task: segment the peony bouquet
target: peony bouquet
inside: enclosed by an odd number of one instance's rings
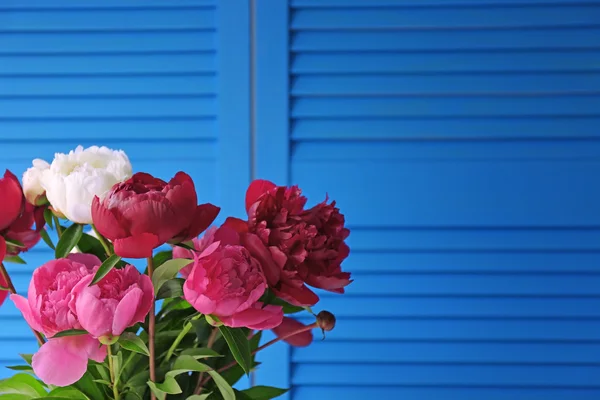
[[[313,328],[329,332],[335,325],[335,317],[325,310],[315,315],[311,309],[320,299],[310,287],[343,294],[351,274],[341,271],[341,264],[350,252],[345,240],[350,234],[335,203],[326,200],[308,209],[299,187],[283,187],[262,179],[251,182],[245,197],[247,218],[226,217],[220,227],[213,224],[221,209],[211,204],[198,204],[195,185],[189,175],[180,171],[168,182],[143,172],[134,173],[126,153],[102,147],[79,148],[67,154],[57,154],[51,164],[39,159],[23,174],[23,184],[8,170],[0,181],[0,304],[9,296],[33,332],[40,346],[34,355],[22,355],[27,365],[12,367],[18,371],[10,378],[0,381],[0,398],[13,399],[228,399],[271,399],[283,394],[285,389],[263,386],[238,391],[231,386],[258,367],[261,350],[281,340],[295,346],[310,346]],[[35,246],[41,239],[55,251],[55,258],[35,269],[27,292],[17,294],[3,262],[22,262],[19,254]],[[262,330],[273,330],[276,339],[264,343],[261,339]],[[315,319],[306,325],[294,317],[302,312]]]

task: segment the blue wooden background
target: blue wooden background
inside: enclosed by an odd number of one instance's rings
[[[77,144],[103,144],[127,150],[137,171],[145,170],[167,178],[180,168],[189,171],[197,182],[200,199],[223,204],[226,213],[242,214],[242,192],[252,176],[301,185],[313,203],[331,195],[347,215],[352,253],[344,266],[356,278],[345,296],[323,294],[319,309],[329,309],[338,315],[338,328],[305,350],[276,346],[265,353],[255,383],[293,387],[287,400],[369,398],[488,400],[575,400],[600,398],[600,195],[597,185],[600,163],[600,1],[540,0],[227,0],[3,0],[0,9],[0,163],[20,174],[34,156],[50,157]],[[35,347],[11,304],[1,307],[0,365],[15,364],[17,351],[31,351]],[[19,289],[26,288],[30,272],[50,255],[38,248],[27,255],[28,266],[12,266]]]

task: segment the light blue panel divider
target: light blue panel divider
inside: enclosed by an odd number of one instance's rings
[[[239,214],[243,207],[243,194],[250,180],[249,89],[249,10],[231,1],[197,0],[149,0],[141,2],[129,0],[11,0],[0,3],[0,164],[20,176],[35,157],[52,160],[54,152],[66,152],[79,144],[88,146],[96,144],[126,150],[136,171],[145,171],[167,180],[180,170],[188,172],[195,181],[200,202],[211,202],[223,208],[220,222],[228,214]],[[20,363],[18,353],[32,353],[35,349],[35,342],[13,304],[8,301],[0,308],[0,366]],[[25,255],[27,266],[8,264],[18,290],[25,292],[33,269],[52,258],[52,254],[42,244]],[[0,367],[0,378],[9,375],[9,370]]]

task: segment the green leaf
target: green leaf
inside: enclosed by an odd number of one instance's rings
[[[52,338],[55,338],[67,336],[75,336],[88,334],[88,332],[84,330],[80,329],[72,329],[68,330],[62,331],[53,336]]]
[[[25,366],[19,365],[17,366],[7,366],[7,368],[12,370],[19,371],[24,371],[29,372],[33,371],[32,367],[30,366]]]
[[[166,251],[162,251],[157,253],[153,258],[153,262],[154,268],[158,268],[160,266],[165,262],[173,258],[173,252],[170,250]]]
[[[212,377],[224,400],[236,400],[235,394],[231,385],[217,372],[213,370],[207,372]]]
[[[182,242],[174,244],[174,246],[181,247],[185,249],[194,251],[196,250],[193,245],[193,242],[189,241],[191,242]]]
[[[254,386],[254,387],[241,391],[253,400],[269,400],[275,398],[284,394],[289,390],[287,389],[282,389],[274,387],[266,386]]]
[[[163,283],[161,287],[158,291],[156,295],[157,299],[173,298],[182,297],[183,295],[183,285],[185,282],[185,280],[181,278],[174,278],[167,281]]]
[[[103,278],[110,272],[121,259],[118,255],[114,254],[116,255],[112,255],[104,261],[97,271],[90,285],[91,286],[98,283]]]
[[[83,226],[79,224],[74,223],[68,228],[63,232],[56,246],[55,255],[57,259],[66,257],[77,244],[81,238],[83,234]]]
[[[149,349],[141,338],[134,334],[129,332],[127,332],[122,334],[119,338],[118,343],[125,349],[137,353],[149,356]]]
[[[218,328],[225,339],[235,359],[247,374],[249,374],[252,366],[252,357],[249,342],[243,330],[238,328],[230,328],[223,325]]]
[[[42,396],[46,396],[47,393],[42,383],[32,376],[25,373],[18,373],[7,379],[0,381],[0,393],[7,394],[17,394],[30,396],[34,398]]]
[[[155,270],[152,278],[152,282],[155,290],[155,295],[164,283],[169,280],[175,277],[179,272],[183,268],[193,262],[192,260],[179,258],[181,259],[174,259],[167,261]]]
[[[235,394],[236,396],[236,400],[253,400],[253,399],[243,392],[236,389],[234,389]]]
[[[49,227],[53,229],[54,228],[53,221],[53,216],[52,211],[48,208],[47,207],[44,211],[43,216],[46,223]]]
[[[53,243],[46,230],[47,229],[41,229],[40,231],[40,235],[43,241],[53,250],[55,250],[55,247]]]
[[[26,263],[21,257],[17,256],[6,256],[3,261],[12,263],[21,264],[26,264]]]
[[[187,348],[181,352],[181,356],[186,355],[194,357],[196,359],[205,358],[220,357],[224,357],[215,351],[215,350],[207,348]]]
[[[90,398],[80,391],[72,387],[59,387],[54,389],[49,393],[47,398],[49,397],[65,399],[88,400]]]
[[[106,400],[104,393],[99,386],[95,383],[93,381],[94,378],[90,372],[86,372],[82,378],[78,381],[72,385],[74,387],[83,393],[92,400]]]
[[[26,248],[22,242],[16,240],[6,239],[5,238],[6,245],[9,246],[20,248]]]
[[[33,354],[19,354],[20,357],[29,365],[31,365],[32,364],[32,360]]]
[[[193,395],[186,398],[186,400],[204,400],[208,399],[208,397],[213,393],[211,392],[209,393],[208,393],[200,395]]]
[[[15,394],[0,394],[0,400],[30,400],[32,399],[31,395]]]
[[[86,233],[84,233],[80,239],[78,243],[79,248],[82,253],[91,254],[95,255],[103,261],[107,256],[104,249],[102,245],[98,239]]]

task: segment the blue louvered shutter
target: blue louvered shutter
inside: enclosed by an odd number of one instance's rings
[[[188,172],[196,183],[200,202],[211,202],[223,206],[223,213],[243,213],[243,195],[250,178],[249,159],[249,96],[249,45],[245,27],[249,27],[249,9],[229,2],[219,3],[215,0],[5,0],[0,3],[0,165],[20,175],[36,156],[50,160],[55,152],[65,152],[79,145],[102,145],[126,150],[136,171],[144,171],[169,180],[179,169]],[[18,353],[32,353],[37,345],[12,302],[8,300],[0,309],[0,378],[12,373],[3,367],[20,363]],[[52,254],[43,243],[23,256],[28,265],[7,264],[18,290],[25,293],[33,269],[52,258]]]
[[[538,0],[291,0],[287,3],[256,2],[257,176],[300,185],[313,202],[321,201],[327,191],[347,215],[352,253],[344,266],[356,278],[345,296],[325,293],[315,310],[328,309],[338,314],[338,325],[325,341],[318,340],[309,348],[288,350],[284,345],[269,353],[258,374],[258,383],[291,384],[290,399],[453,399],[468,400],[519,399],[598,399],[600,367],[600,193],[596,184],[600,171],[600,50],[600,3]]]

